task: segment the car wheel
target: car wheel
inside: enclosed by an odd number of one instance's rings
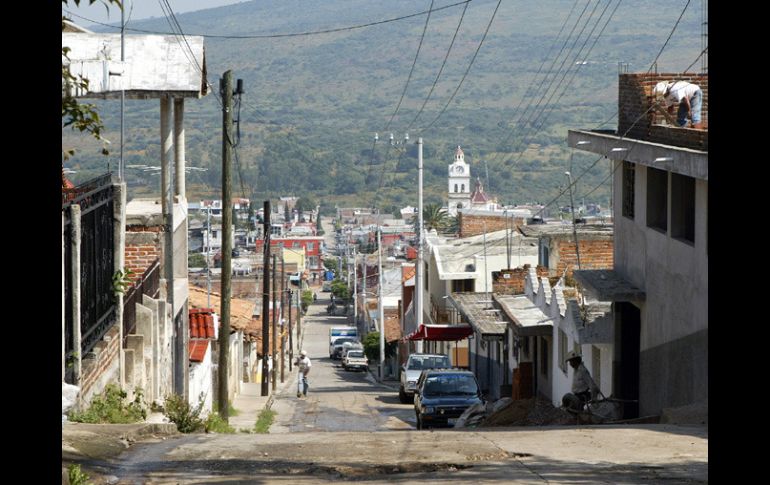
[[[403,387],[401,386],[399,389],[399,399],[402,404],[409,404],[408,397],[405,392]]]

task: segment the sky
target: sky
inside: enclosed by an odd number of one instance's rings
[[[120,10],[113,7],[108,11],[100,0],[89,6],[89,0],[81,0],[79,8],[70,0],[70,5],[62,5],[62,13],[65,14],[67,10],[81,16],[98,22],[109,23],[119,23],[121,18]],[[125,5],[125,17],[127,22],[154,17],[162,17],[163,13],[159,0],[123,0]],[[218,7],[242,2],[245,0],[167,0],[175,14]],[[75,22],[85,27],[89,27],[92,23],[77,17],[73,16]]]

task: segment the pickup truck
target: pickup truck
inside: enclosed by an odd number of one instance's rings
[[[427,354],[415,353],[410,355],[406,363],[401,368],[400,378],[399,397],[400,402],[405,404],[412,402],[417,381],[423,370],[430,369],[441,369],[450,367],[449,358],[447,355],[437,354]]]
[[[350,370],[352,369],[365,371],[368,367],[368,361],[365,355],[363,350],[359,349],[349,349],[342,361],[343,368],[346,370]]]

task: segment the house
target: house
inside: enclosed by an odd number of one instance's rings
[[[550,276],[559,277],[566,273],[571,278],[573,269],[578,269],[578,258],[582,269],[612,269],[614,261],[613,256],[613,224],[576,224],[546,223],[548,224],[524,225],[518,227],[518,231],[526,237],[537,239],[538,255],[538,266],[548,270]],[[578,245],[574,244],[577,236]]]
[[[709,200],[708,173],[708,130],[667,126],[653,109],[652,89],[657,82],[674,79],[692,81],[703,90],[703,121],[708,125],[708,74],[629,73],[619,75],[619,114],[617,131],[569,130],[568,143],[574,148],[610,158],[613,164],[614,269],[575,270],[575,279],[596,299],[610,304],[608,329],[615,345],[613,392],[617,397],[638,401],[638,406],[626,406],[625,417],[658,415],[666,408],[708,402],[708,210]]]
[[[310,277],[315,279],[323,276],[324,268],[321,259],[321,255],[323,251],[324,238],[316,236],[311,237],[299,236],[294,237],[271,237],[270,242],[271,252],[285,248],[296,250],[304,250],[306,261],[306,268],[309,273]],[[259,238],[256,242],[256,247],[255,252],[260,255],[263,251],[264,240]]]
[[[69,48],[67,63],[71,73],[89,80],[86,92],[80,87],[64,86],[70,95],[79,98],[118,99],[122,93],[129,99],[160,99],[161,149],[159,155],[162,173],[171,173],[172,162],[176,176],[173,180],[163,177],[162,198],[139,225],[158,228],[163,234],[163,257],[159,258],[159,272],[168,285],[154,296],[141,292],[141,301],[131,301],[127,312],[125,294],[114,295],[112,276],[130,266],[129,255],[146,256],[141,250],[134,252],[125,227],[134,214],[126,203],[125,184],[113,184],[108,176],[62,191],[63,298],[62,327],[62,379],[81,386],[81,404],[85,404],[111,380],[125,389],[131,384],[144,384],[148,399],[162,399],[167,389],[186,397],[188,389],[187,357],[187,203],[185,195],[184,104],[186,98],[199,98],[207,94],[203,37],[187,35],[184,49],[173,37],[157,35],[129,35],[93,33],[77,29],[62,32],[62,46]],[[135,285],[155,266],[138,265],[143,273],[134,279]],[[135,334],[128,330],[132,323],[125,320],[126,315],[135,314]],[[113,60],[121,50],[121,41],[125,46],[125,61]],[[155,214],[162,215],[164,222],[151,222]]]

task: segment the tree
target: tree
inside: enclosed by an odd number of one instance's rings
[[[423,224],[426,232],[434,229],[438,232],[444,231],[447,225],[449,217],[447,211],[438,204],[428,204],[423,209]],[[418,232],[418,219],[415,217],[415,232]]]
[[[298,199],[295,207],[298,211],[302,212],[306,212],[313,211],[317,207],[317,203],[312,197],[308,196],[303,196]]]

